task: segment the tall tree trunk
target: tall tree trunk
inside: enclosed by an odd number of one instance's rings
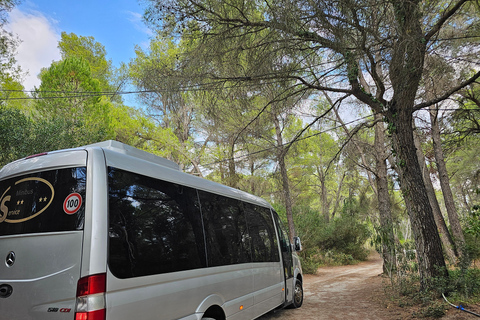
[[[465,240],[458,216],[454,201],[452,192],[450,187],[450,183],[442,149],[441,143],[440,128],[438,122],[438,112],[435,108],[435,106],[430,106],[430,115],[432,131],[432,136],[433,146],[440,183],[451,228],[457,251],[460,255],[460,257],[466,257],[465,246]]]
[[[383,272],[390,275],[396,270],[396,257],[395,242],[391,209],[390,196],[389,197],[388,186],[385,145],[385,135],[384,126],[381,114],[375,114],[375,120],[377,121],[375,125],[375,141],[376,179],[378,205],[380,225],[380,233],[382,244]]]
[[[382,244],[383,272],[389,275],[396,270],[396,260],[395,237],[393,227],[393,221],[392,217],[390,197],[388,189],[387,158],[385,150],[385,130],[381,113],[375,113],[375,139],[374,143],[376,170],[376,189],[372,188],[377,196],[380,225],[380,233]],[[370,88],[362,72],[359,71],[359,79],[362,86],[367,93],[371,94]],[[383,76],[383,72],[380,66],[376,65],[376,74]],[[376,58],[379,59],[378,55]]]
[[[255,180],[253,179],[255,171],[255,162],[252,160],[254,159],[249,158],[249,160],[250,176],[252,177],[250,180],[250,193],[255,194],[256,194],[256,187]]]
[[[428,169],[425,162],[425,157],[422,151],[420,140],[417,133],[414,133],[414,141],[417,151],[417,155],[420,167],[422,171],[422,175],[424,180],[427,193],[434,217],[441,241],[442,241],[443,247],[450,261],[454,262],[456,260],[457,254],[454,249],[454,244],[442,214],[435,192],[430,176]]]
[[[238,184],[239,178],[236,172],[236,165],[234,156],[235,152],[235,140],[233,136],[229,137],[229,146],[230,144],[229,152],[229,156],[227,164],[228,164],[228,177],[226,180],[226,184],[231,187],[236,188],[238,187]]]
[[[328,223],[330,219],[329,218],[330,215],[329,210],[329,205],[327,197],[326,178],[324,173],[320,167],[321,166],[316,166],[317,172],[320,182],[320,189],[321,187],[320,193],[322,209],[322,214],[324,218],[325,223]]]
[[[446,278],[448,277],[440,239],[422,176],[422,172],[420,168],[413,137],[413,120],[411,108],[396,108],[395,104],[395,100],[393,100],[392,110],[398,110],[395,115],[389,114],[388,118],[392,126],[392,136],[393,146],[396,153],[396,159],[401,188],[410,220],[415,240],[417,257],[421,282],[421,286],[423,290],[427,288],[430,280],[434,278]]]
[[[392,2],[397,27],[397,36],[394,41],[389,69],[389,74],[393,93],[391,101],[386,105],[385,115],[388,119],[393,145],[396,155],[398,172],[402,191],[414,235],[422,290],[428,289],[429,280],[435,278],[449,278],[447,272],[440,239],[436,226],[432,210],[428,198],[413,139],[413,115],[416,96],[424,70],[424,60],[426,53],[426,44],[420,19],[421,15],[420,1],[399,0]]]
[[[343,182],[346,176],[346,172],[343,172],[342,176],[339,182],[337,190],[336,195],[335,203],[331,214],[331,218],[333,219],[339,207],[341,198],[341,191],[343,186]]]
[[[282,133],[277,115],[273,114],[273,120],[275,125],[275,129],[277,141],[277,159],[280,171],[282,184],[283,198],[285,207],[289,230],[290,235],[290,241],[293,242],[293,237],[296,236],[295,227],[294,227],[292,203],[289,185],[289,181],[285,161],[286,151],[284,147]]]

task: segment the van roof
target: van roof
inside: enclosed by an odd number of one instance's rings
[[[81,148],[97,147],[106,149],[110,150],[131,156],[142,159],[146,161],[155,163],[171,169],[180,170],[179,165],[174,162],[156,155],[147,152],[125,144],[117,141],[111,140],[101,142],[88,145],[80,147]]]

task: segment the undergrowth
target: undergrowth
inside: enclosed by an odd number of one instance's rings
[[[298,233],[301,237],[304,250],[298,254],[302,259],[302,268],[305,273],[315,274],[318,268],[324,266],[328,266],[349,265],[364,261],[368,258],[369,252],[365,245],[370,235],[367,225],[359,221],[351,216],[345,215],[338,217],[326,224],[323,218],[318,212],[305,210],[303,213],[296,216],[296,226]]]
[[[403,308],[407,308],[412,310],[412,316],[418,318],[442,318],[451,306],[443,299],[442,294],[446,296],[448,300],[456,305],[461,305],[467,309],[469,305],[478,305],[480,302],[480,269],[476,268],[475,265],[467,267],[451,267],[448,271],[449,276],[448,279],[443,278],[439,279],[429,279],[427,287],[421,290],[420,285],[420,280],[415,260],[407,259],[401,259],[396,274],[390,277],[390,282],[385,287],[386,292],[392,302]]]

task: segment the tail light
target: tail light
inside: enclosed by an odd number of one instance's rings
[[[26,157],[25,159],[29,159],[45,155],[49,154],[46,152],[41,153],[32,155]]]
[[[106,314],[105,294],[106,288],[106,274],[98,274],[96,275],[88,276],[80,279],[77,284],[76,307],[75,320],[106,320]]]

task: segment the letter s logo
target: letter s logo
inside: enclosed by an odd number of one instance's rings
[[[10,195],[5,196],[6,192],[11,188],[8,188],[2,196],[1,200],[0,209],[0,210],[3,214],[4,215],[0,216],[0,223],[2,223],[7,217],[9,208],[5,205],[5,202],[10,201],[11,197]]]

